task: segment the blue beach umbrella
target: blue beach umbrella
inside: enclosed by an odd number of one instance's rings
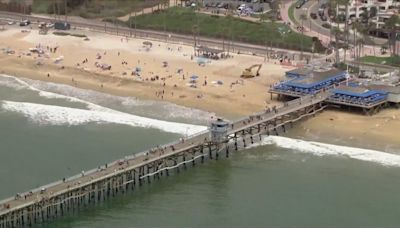
[[[192,80],[197,80],[199,77],[197,75],[193,75],[189,78]]]

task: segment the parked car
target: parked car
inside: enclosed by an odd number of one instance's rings
[[[44,22],[40,22],[38,25],[39,30],[40,29],[45,27],[46,25],[46,23]]]
[[[299,0],[296,4],[296,8],[298,9],[302,7],[305,3],[305,0]]]
[[[315,20],[316,18],[317,20],[317,14],[315,13],[310,13],[310,17]]]
[[[245,8],[246,8],[246,4],[242,4],[237,8],[240,12],[241,11]]]
[[[10,25],[14,25],[15,23],[15,21],[10,21],[6,24]]]
[[[54,24],[54,28],[58,30],[69,30],[70,28],[70,24],[65,22],[57,22]]]
[[[327,21],[327,17],[325,15],[321,15],[323,16],[320,16],[321,20],[323,21]]]
[[[31,22],[28,20],[24,20],[20,22],[20,26],[25,26],[30,25]]]

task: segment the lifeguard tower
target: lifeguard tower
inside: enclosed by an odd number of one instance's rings
[[[215,121],[211,122],[210,131],[211,137],[211,141],[218,144],[226,142],[229,123],[225,121],[222,119],[219,118]]]

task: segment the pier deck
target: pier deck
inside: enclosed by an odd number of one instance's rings
[[[218,159],[219,151],[226,147],[226,156],[229,157],[229,144],[234,143],[236,151],[238,147],[238,141],[242,141],[242,147],[246,147],[246,139],[250,138],[253,144],[253,136],[268,134],[272,131],[278,132],[278,127],[283,127],[284,132],[286,123],[292,123],[308,115],[313,115],[324,108],[323,103],[328,97],[327,93],[305,96],[288,102],[281,106],[231,122],[225,142],[213,142],[209,131],[201,132],[188,138],[174,142],[159,148],[139,153],[86,172],[21,194],[15,197],[0,201],[0,228],[19,227],[27,227],[52,220],[78,207],[104,200],[114,194],[127,191],[130,186],[133,190],[137,183],[140,187],[146,180],[149,184],[152,176],[155,180],[164,174],[168,176],[171,169],[179,171],[179,167],[191,163],[195,166],[195,161],[200,158],[203,163],[205,157]]]

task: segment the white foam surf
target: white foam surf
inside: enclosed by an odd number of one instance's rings
[[[365,161],[378,163],[387,166],[393,166],[400,167],[400,155],[393,154],[375,150],[366,149],[335,145],[323,143],[308,141],[277,136],[268,136],[263,138],[261,145],[276,145],[276,146],[304,153],[308,153],[320,156],[330,155],[335,156],[345,156],[354,159]]]
[[[2,101],[1,107],[5,110],[21,113],[32,121],[41,124],[64,125],[78,125],[88,123],[111,123],[127,125],[136,127],[153,128],[168,132],[186,135],[191,135],[206,130],[208,127],[202,126],[157,120],[116,111],[102,110],[89,110],[65,107],[32,103],[7,101]]]
[[[0,85],[10,87],[16,89],[28,89],[37,92],[39,96],[51,99],[63,99],[71,102],[75,102],[85,104],[88,109],[98,111],[105,111],[109,112],[114,110],[101,105],[109,106],[109,104],[113,104],[125,110],[122,111],[136,114],[149,116],[153,118],[162,119],[170,119],[179,121],[200,123],[205,123],[215,114],[196,109],[189,108],[166,102],[139,100],[133,97],[123,97],[111,95],[95,91],[77,88],[72,86],[54,83],[28,79],[22,79],[8,75],[0,74]],[[151,112],[147,111],[151,108]]]

